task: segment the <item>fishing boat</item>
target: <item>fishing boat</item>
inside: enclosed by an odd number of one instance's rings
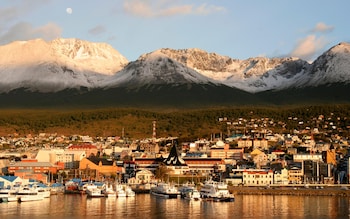
[[[81,182],[76,179],[72,179],[72,180],[67,181],[64,186],[64,193],[69,194],[73,194],[80,193],[79,188],[79,183]]]
[[[234,197],[233,194],[230,194],[227,184],[223,182],[218,182],[211,180],[207,180],[201,188],[200,191],[201,198],[210,201],[230,202],[234,201]]]
[[[175,186],[171,185],[167,183],[158,183],[157,186],[151,188],[150,193],[153,195],[162,197],[167,198],[176,198],[180,197],[180,193]]]

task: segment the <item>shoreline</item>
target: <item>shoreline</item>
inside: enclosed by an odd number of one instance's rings
[[[230,186],[229,189],[230,193],[234,194],[235,195],[282,195],[305,196],[333,196],[350,197],[350,190],[346,189],[330,187],[326,187],[321,189],[311,188],[304,188],[300,187],[300,188],[291,187],[273,188],[275,187],[270,188],[262,187],[245,187]]]

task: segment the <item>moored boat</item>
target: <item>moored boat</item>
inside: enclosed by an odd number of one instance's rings
[[[28,186],[22,186],[18,191],[17,195],[16,195],[18,203],[19,202],[23,202],[34,201],[43,200],[44,198],[36,189]]]
[[[69,194],[75,194],[79,193],[80,195],[79,184],[80,181],[76,180],[77,179],[73,179],[68,181],[67,181],[64,186],[64,193]]]
[[[85,192],[86,192],[87,196],[91,198],[98,197],[105,197],[104,191],[99,188],[98,187],[98,186],[91,182],[87,184]]]
[[[134,197],[135,195],[135,193],[130,186],[126,185],[125,188],[125,192],[127,197]]]
[[[180,197],[180,193],[175,186],[171,185],[167,183],[158,183],[157,186],[151,188],[150,193],[153,195],[162,197],[167,198],[176,198]]]
[[[117,197],[116,196],[116,191],[114,190],[112,185],[108,185],[105,190],[105,193],[106,197],[113,198]]]
[[[8,186],[10,187],[2,188],[0,190],[0,203],[5,202],[10,202],[17,201],[17,195],[19,187],[14,187]]]
[[[116,196],[119,197],[126,197],[126,193],[124,189],[122,184],[117,183],[116,186]]]
[[[210,201],[230,202],[234,201],[234,197],[233,194],[230,194],[227,184],[223,182],[218,182],[210,180],[208,182],[207,180],[201,188],[200,191],[201,198]]]
[[[193,186],[184,186],[179,189],[181,196],[181,198],[188,200],[200,201],[201,200],[201,196],[199,191]]]
[[[49,198],[51,194],[50,189],[51,188],[44,184],[35,184],[31,186],[44,198]]]
[[[51,184],[50,189],[50,193],[51,195],[55,195],[64,193],[64,185],[60,183],[53,183],[55,184]]]

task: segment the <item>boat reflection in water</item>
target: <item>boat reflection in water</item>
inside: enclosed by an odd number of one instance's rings
[[[176,199],[156,198],[149,194],[138,194],[134,197],[130,198],[115,198],[111,199],[105,198],[89,198],[85,195],[78,194],[70,195],[54,195],[41,201],[25,202],[20,203],[14,202],[0,203],[1,218],[108,218],[347,218],[350,213],[350,201],[349,197],[334,196],[316,196],[270,195],[235,195],[235,202],[188,201],[180,198]]]

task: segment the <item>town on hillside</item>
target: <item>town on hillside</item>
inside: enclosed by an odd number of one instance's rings
[[[342,118],[332,113],[328,115],[320,115],[314,118],[302,119],[293,116],[288,117],[286,123],[268,118],[218,118],[218,124],[224,128],[222,133],[213,133],[209,139],[196,139],[190,142],[180,142],[178,137],[158,137],[156,120],[152,126],[153,135],[146,139],[130,139],[123,136],[95,137],[77,135],[65,136],[47,133],[42,133],[35,135],[19,136],[15,134],[0,137],[0,176],[16,176],[26,180],[36,180],[43,183],[65,183],[74,179],[89,181],[116,181],[136,185],[141,185],[158,181],[172,181],[176,183],[190,182],[199,184],[209,179],[223,181],[232,186],[280,186],[315,185],[319,186],[328,185],[349,184],[349,159],[350,155],[348,134],[350,128],[347,124],[347,118]],[[6,185],[6,178],[0,178],[0,187]],[[283,128],[287,122],[292,129],[287,130]]]

